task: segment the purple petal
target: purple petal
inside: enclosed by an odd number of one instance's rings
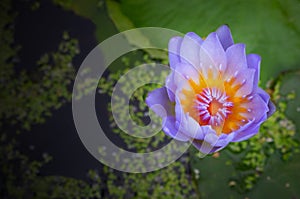
[[[180,130],[183,133],[192,139],[203,140],[206,134],[216,134],[214,130],[208,125],[204,126],[200,126],[193,118],[187,115],[186,114],[184,119],[182,119],[181,124],[178,122],[177,121],[176,125]]]
[[[270,97],[265,91],[260,88],[257,89],[258,92],[251,101],[251,104],[248,106],[252,109],[251,110],[250,114],[255,118],[253,120],[249,122],[245,125],[235,132],[231,133],[235,135],[234,139],[231,141],[236,142],[242,141],[248,139],[258,133],[261,123],[262,123],[269,117],[269,113],[273,114],[273,111],[269,108],[268,104],[270,101]],[[271,104],[273,104],[272,101]]]
[[[243,114],[247,115],[245,116],[251,120],[254,120],[254,123],[258,123],[262,121],[265,117],[269,109],[266,103],[260,96],[261,95],[255,94],[257,95],[253,95],[253,97],[250,101],[248,104],[247,102],[248,112]]]
[[[247,60],[247,62],[248,68],[252,68],[256,70],[254,77],[254,85],[258,85],[258,82],[260,78],[260,69],[261,57],[259,55],[255,54],[248,54],[246,58]]]
[[[235,75],[236,77],[236,84],[242,84],[242,85],[238,90],[236,94],[236,96],[240,96],[247,95],[251,93],[254,87],[253,80],[254,80],[255,70],[253,69],[244,69],[246,70],[242,70],[236,71]]]
[[[182,108],[178,98],[176,98],[175,112],[176,116],[176,128],[177,128],[183,133],[187,136],[191,138],[199,139],[203,139],[204,134],[208,132],[214,133],[214,131],[209,127],[200,127],[199,123],[192,118],[189,114],[190,113],[185,113]]]
[[[231,46],[226,50],[227,62],[227,68],[225,74],[225,78],[229,78],[234,76],[235,72],[240,70],[244,70],[248,68],[247,63],[246,56],[245,45],[243,44],[235,44]]]
[[[161,88],[159,88],[149,93],[147,98],[146,99],[146,104],[158,115],[163,118],[170,115],[174,115],[174,106],[170,101],[168,97],[167,91],[165,87]]]
[[[195,33],[194,32],[190,32],[185,35],[187,35],[196,42],[199,44],[197,45],[201,45],[203,41],[201,37]]]
[[[192,65],[185,63],[180,63],[178,64],[177,64],[175,69],[174,72],[174,81],[176,85],[180,84],[180,82],[189,80],[190,78],[194,80],[194,82],[198,83],[199,81],[199,74],[198,70],[193,67]]]
[[[219,147],[223,147],[222,148],[228,145],[230,141],[234,138],[234,135],[232,134],[222,134],[218,136],[220,137],[219,138],[215,144],[215,146]]]
[[[190,117],[188,113],[186,114],[182,112],[180,113],[176,112],[176,124],[175,124],[178,129],[187,136],[191,138],[194,138],[198,136],[200,137],[203,135],[201,134],[196,135],[199,131],[199,127],[200,129],[199,123],[195,121],[192,117]]]
[[[165,117],[163,121],[163,131],[169,136],[177,140],[182,141],[188,141],[189,139],[189,137],[180,132],[175,126],[175,124],[176,120],[174,116],[167,116],[169,117]]]
[[[202,40],[198,35],[192,32],[188,32],[184,37],[181,44],[180,51],[180,58],[183,63],[187,63],[191,65],[195,68],[199,66],[200,59],[199,58],[199,51]]]
[[[225,51],[228,47],[229,47],[234,44],[230,29],[229,28],[227,25],[222,25],[222,26],[218,28],[216,32],[219,39]]]
[[[218,150],[222,147],[216,147],[213,145],[217,142],[218,136],[217,136],[214,134],[208,134],[204,137],[207,139],[201,140],[196,140],[196,139],[192,141],[192,143],[201,153],[205,154],[209,154],[214,152]]]
[[[210,134],[216,134],[214,130],[211,128],[212,127],[208,125],[202,126],[199,125],[199,127],[197,131],[195,136],[191,138],[197,139],[201,139],[200,140],[204,139],[205,135]]]
[[[234,137],[232,140],[232,142],[237,142],[249,139],[250,138],[258,133],[259,129],[261,123],[254,123],[254,121],[251,121],[249,122],[236,132],[232,132],[232,134],[236,135]]]
[[[260,88],[257,89],[257,94],[259,94],[262,99],[263,99],[265,103],[268,103],[269,99],[270,101],[270,96],[267,92]]]
[[[192,88],[191,87],[189,82],[185,80],[179,81],[181,80],[177,80],[177,86],[175,94],[175,97],[176,105],[178,105],[178,106],[175,106],[175,112],[178,111],[176,112],[183,111],[178,108],[179,105],[180,106],[180,102],[176,102],[180,100],[186,99],[186,95],[181,91],[185,90],[193,92]]]
[[[215,32],[209,34],[207,38],[205,39],[200,47],[200,61],[202,65],[201,68],[205,70],[206,69],[210,67],[219,68],[223,68],[223,70],[225,70],[226,64],[226,55],[222,45],[221,44]]]
[[[270,100],[270,96],[267,92],[260,88],[258,88],[257,92],[268,105],[269,111],[267,112],[267,116],[270,117],[276,110],[276,108],[272,101]]]
[[[276,112],[276,107],[274,103],[270,100],[269,99],[268,105],[269,111],[267,113],[267,117],[269,117],[274,114],[275,110]]]
[[[182,38],[180,37],[174,37],[170,39],[168,46],[169,55],[169,59],[170,67],[173,68],[174,68],[176,64],[180,62],[180,47],[182,42]]]
[[[174,82],[174,72],[172,72],[167,76],[166,81],[166,87],[168,96],[171,102],[174,102],[175,100],[175,92],[177,87],[175,83]]]
[[[194,140],[192,143],[195,148],[205,155],[213,153],[218,151],[222,149],[222,147],[213,147],[207,143],[202,140]]]
[[[258,133],[260,126],[261,125],[257,125],[256,127],[252,129],[248,129],[242,132],[235,137],[236,138],[231,141],[233,142],[238,142],[246,140],[252,137]]]
[[[214,133],[209,133],[207,134],[206,134],[203,140],[198,140],[196,139],[192,141],[192,144],[200,151],[205,154],[213,153],[222,149],[226,146],[227,146],[230,141],[232,140],[233,136],[234,135],[228,134],[230,135],[222,134],[219,136],[218,136]]]

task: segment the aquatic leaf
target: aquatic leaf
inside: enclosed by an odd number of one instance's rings
[[[165,0],[167,1],[153,0],[149,1],[143,0],[138,1],[132,0],[126,0],[118,1],[107,0],[107,6],[109,13],[114,8],[110,5],[118,6],[118,12],[110,13],[112,18],[117,15],[124,19],[113,20],[119,30],[122,31],[128,27],[121,26],[125,17],[127,22],[130,20],[132,26],[128,28],[151,26],[168,28],[176,30],[184,33],[192,31],[200,35],[206,35],[222,24],[229,24],[236,42],[242,41],[247,44],[248,53],[256,53],[262,55],[262,68],[261,77],[263,86],[269,78],[277,75],[282,71],[297,68],[297,65],[300,61],[300,2],[296,0],[279,0],[277,1],[263,0],[242,1],[238,0],[225,1],[221,0],[210,1],[202,0],[192,0],[185,2],[178,0]]]

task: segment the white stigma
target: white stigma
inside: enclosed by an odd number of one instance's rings
[[[207,122],[211,125],[217,126],[221,124],[231,112],[231,108],[233,107],[233,103],[229,101],[228,100],[229,97],[223,92],[216,88],[205,88],[201,93],[196,95],[197,99],[195,101],[195,107],[197,111],[198,115],[202,121],[206,121]]]

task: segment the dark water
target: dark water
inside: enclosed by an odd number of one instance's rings
[[[69,32],[71,38],[76,38],[79,42],[80,54],[74,58],[74,64],[77,70],[88,53],[98,44],[95,37],[95,25],[89,20],[76,15],[73,12],[64,10],[60,7],[53,5],[51,1],[47,0],[42,1],[39,9],[32,11],[30,8],[31,3],[27,1],[22,1],[16,0],[14,3],[14,9],[19,13],[16,19],[15,34],[15,42],[22,46],[19,55],[20,62],[16,67],[17,72],[24,69],[34,73],[36,65],[36,61],[45,53],[57,50],[58,45],[62,39],[62,35],[64,31]],[[100,163],[90,155],[81,142],[78,136],[74,125],[72,116],[71,103],[68,103],[58,110],[53,110],[53,115],[47,119],[45,124],[38,125],[34,125],[29,132],[22,132],[18,138],[22,151],[32,159],[42,159],[43,152],[51,155],[54,159],[48,164],[44,166],[41,172],[42,175],[60,175],[84,179],[88,170],[103,167]],[[95,107],[102,113],[106,113],[106,107]],[[108,129],[108,123],[101,128]]]
[[[76,15],[72,12],[63,10],[62,8],[55,5],[49,0],[42,0],[40,6],[37,10],[31,10],[30,5],[32,3],[25,1],[20,1],[14,0],[14,9],[19,13],[15,21],[16,24],[15,29],[15,42],[21,45],[22,48],[19,55],[21,62],[17,67],[20,68],[30,69],[34,70],[36,61],[45,53],[57,50],[58,45],[62,38],[63,32],[67,31],[71,37],[79,40],[80,49],[81,51],[80,55],[75,58],[74,63],[78,68],[85,57],[97,44],[94,34],[96,26],[91,21]]]

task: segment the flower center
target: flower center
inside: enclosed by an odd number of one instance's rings
[[[198,114],[199,119],[199,123],[202,125],[208,125],[208,124],[216,127],[217,126],[223,125],[224,122],[228,115],[231,114],[231,108],[233,107],[233,103],[227,100],[229,97],[218,89],[216,88],[204,88],[201,93],[196,95],[195,105],[196,111]]]
[[[219,111],[219,109],[223,107],[223,104],[218,101],[219,100],[213,99],[210,103],[208,109],[208,110],[210,114],[211,115],[215,116]]]

